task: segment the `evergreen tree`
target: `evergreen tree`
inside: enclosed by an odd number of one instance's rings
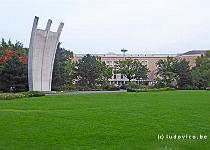
[[[88,54],[85,56],[80,60],[79,61],[77,65],[76,64],[75,72],[77,77],[79,81],[78,82],[80,86],[90,87],[94,87],[97,82],[96,81],[100,76],[100,70],[97,64],[97,60],[95,56],[92,56]]]
[[[1,86],[0,88],[4,91],[7,91],[7,93],[10,89],[10,87],[14,87],[16,90],[17,91],[23,91],[27,90],[28,86],[27,73],[27,66],[22,64],[17,56],[12,56],[14,57],[2,65],[1,66],[0,76],[1,76],[0,80]]]
[[[98,58],[94,56],[88,54],[85,56],[80,60],[78,62],[76,65],[75,70],[75,76],[77,77],[78,83],[81,86],[93,88],[96,84],[101,84],[107,81],[112,75],[112,69],[109,67],[103,62]]]
[[[69,59],[73,57],[73,53],[64,49],[65,48],[61,48],[61,43],[59,43],[57,47],[55,58],[53,70],[52,81],[52,90],[57,90],[61,89],[64,85],[69,83],[69,77],[70,79],[69,70],[67,70],[67,65],[69,61],[72,61]]]
[[[28,85],[27,76],[27,55],[28,49],[23,47],[23,44],[19,42],[17,42],[14,44],[9,40],[7,43],[3,38],[0,43],[0,90],[4,91],[8,91],[11,86],[15,87],[17,91],[20,91],[27,90]]]
[[[189,62],[184,59],[181,59],[175,63],[174,66],[174,71],[176,74],[177,85],[179,89],[185,89],[189,88],[192,84],[191,70],[189,64]]]

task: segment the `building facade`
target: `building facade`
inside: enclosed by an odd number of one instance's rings
[[[194,67],[196,63],[196,59],[199,55],[200,56],[206,52],[204,51],[189,51],[189,52],[181,54],[144,54],[146,55],[138,54],[125,54],[127,55],[110,53],[106,54],[93,54],[93,55],[101,58],[101,60],[105,62],[107,66],[114,67],[115,63],[116,62],[120,60],[131,59],[133,59],[141,61],[142,63],[143,64],[147,66],[149,70],[148,76],[148,80],[144,81],[144,82],[148,84],[152,84],[155,82],[156,76],[157,65],[156,64],[160,59],[164,60],[168,58],[166,57],[172,57],[186,59],[191,67]],[[115,84],[120,85],[128,83],[129,80],[124,76],[120,74],[114,74],[114,71],[113,74],[112,78],[109,79],[110,84]],[[86,55],[83,54],[75,54],[74,56],[74,60],[76,61],[80,59]],[[134,79],[130,81],[136,83],[138,82]]]

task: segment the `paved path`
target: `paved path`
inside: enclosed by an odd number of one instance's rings
[[[121,90],[117,91],[82,91],[68,92],[59,92],[55,93],[57,92],[53,93],[47,93],[46,95],[50,96],[57,95],[75,95],[90,94],[97,94],[112,93],[124,93],[128,91],[126,90]]]

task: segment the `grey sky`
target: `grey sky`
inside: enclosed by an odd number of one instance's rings
[[[0,36],[13,41],[18,40],[24,43],[25,46],[28,46],[32,24],[35,15],[40,16],[39,24],[39,28],[45,28],[48,18],[53,19],[52,30],[56,30],[61,21],[65,23],[64,29],[60,39],[63,47],[74,51],[74,53],[106,53],[111,52],[120,53],[120,49],[125,48],[129,50],[129,53],[179,53],[195,49],[210,49],[210,0],[127,0],[0,0],[0,17],[1,21],[0,26]]]

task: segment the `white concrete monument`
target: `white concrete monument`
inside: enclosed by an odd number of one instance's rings
[[[37,29],[38,22],[39,18],[35,17],[32,29],[29,48],[28,63],[28,75],[29,91],[51,91],[52,74],[53,70],[54,60],[57,47],[59,40],[60,35],[62,31],[64,24],[65,23],[60,23],[60,25],[57,31],[58,32],[54,32],[50,31],[51,23],[52,25],[52,20],[49,19],[45,30],[39,29]]]

